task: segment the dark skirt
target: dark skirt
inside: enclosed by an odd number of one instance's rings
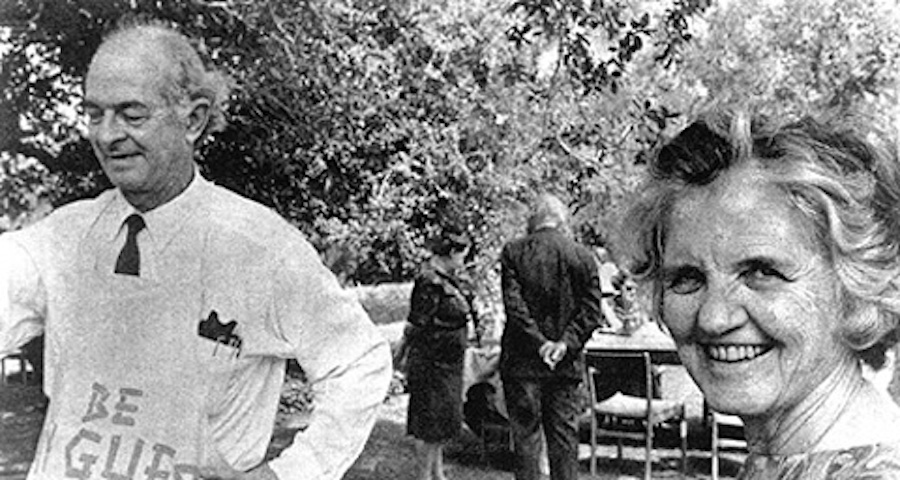
[[[460,433],[462,424],[462,373],[465,344],[465,329],[431,331],[410,339],[407,384],[410,395],[407,420],[407,433],[417,438],[430,443],[437,443],[452,439]]]

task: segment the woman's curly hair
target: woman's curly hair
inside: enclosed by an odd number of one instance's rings
[[[633,262],[631,269],[639,278],[653,282],[657,307],[661,299],[660,270],[672,208],[687,192],[708,185],[724,172],[743,164],[754,162],[770,174],[771,182],[786,193],[795,208],[815,225],[816,235],[841,283],[845,301],[843,340],[867,363],[876,367],[884,365],[885,351],[897,342],[900,317],[900,175],[895,145],[887,136],[859,117],[806,118],[781,126],[744,110],[718,109],[700,117],[658,150],[651,160],[650,173],[640,197],[625,217],[622,245]]]

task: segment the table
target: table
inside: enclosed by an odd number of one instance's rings
[[[584,347],[585,353],[589,355],[593,353],[597,354],[629,352],[649,352],[654,364],[680,364],[675,343],[669,334],[663,331],[656,322],[647,322],[630,335],[598,329],[586,343]]]

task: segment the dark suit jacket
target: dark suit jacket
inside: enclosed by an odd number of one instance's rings
[[[577,380],[582,378],[580,353],[583,346],[599,323],[601,314],[600,305],[601,296],[597,266],[590,250],[570,239],[556,229],[543,229],[509,243],[504,247],[501,257],[503,297],[506,319],[501,345],[500,371],[502,375],[514,377],[563,377]],[[537,351],[548,340],[566,342],[567,354],[552,371],[542,361]]]

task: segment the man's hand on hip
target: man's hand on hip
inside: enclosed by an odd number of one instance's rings
[[[225,466],[207,467],[201,469],[201,478],[204,480],[278,480],[278,478],[268,465],[265,463],[247,472],[242,472]]]

